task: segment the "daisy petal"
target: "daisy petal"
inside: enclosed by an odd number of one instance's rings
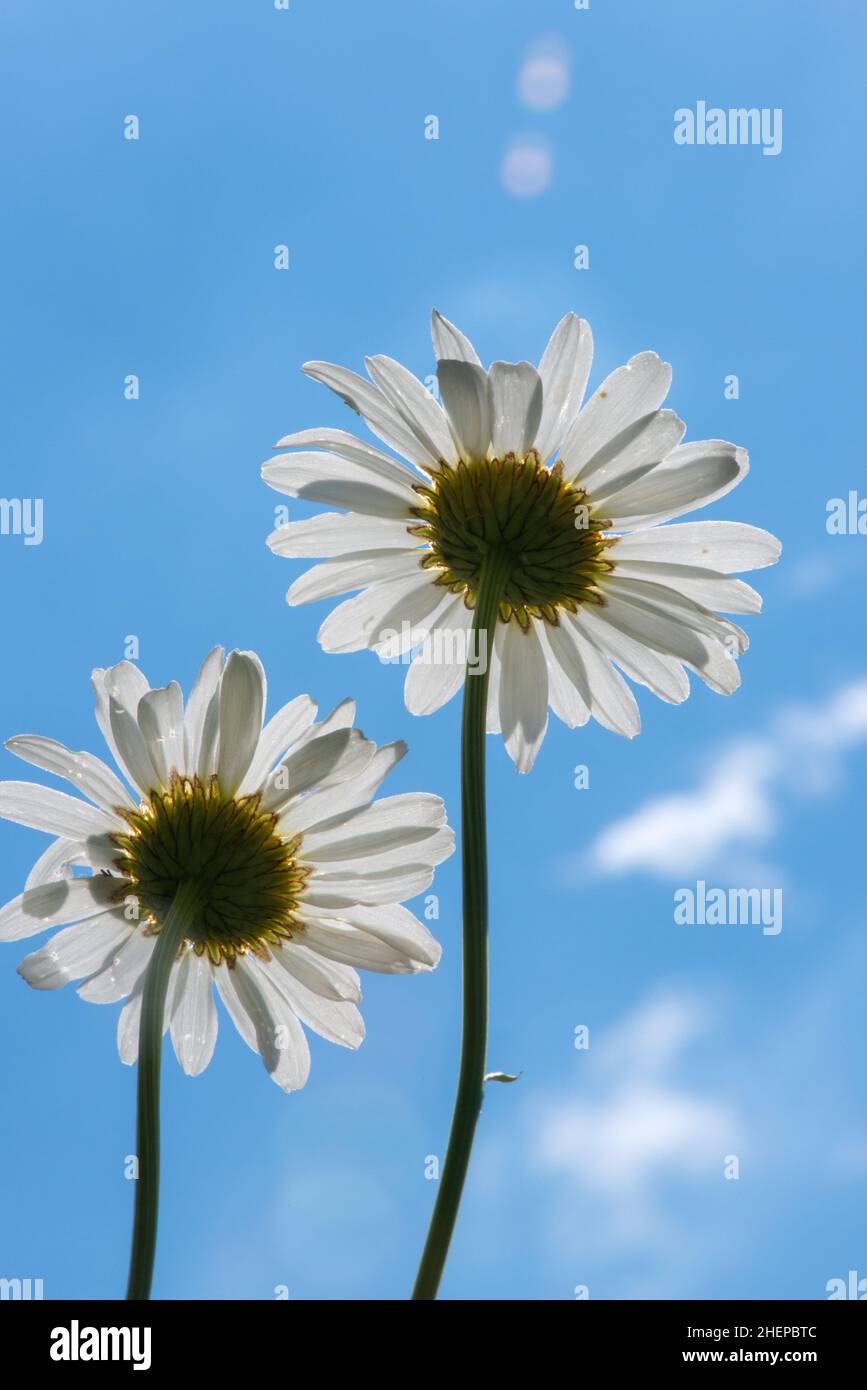
[[[9,781],[0,783],[0,817],[63,838],[74,839],[116,831],[123,825],[117,818],[65,793],[30,783]]]
[[[238,791],[241,796],[260,789],[274,766],[294,743],[310,729],[317,712],[317,705],[306,695],[302,695],[284,705],[268,722],[263,730],[253,758]]]
[[[18,967],[18,973],[35,989],[52,990],[104,968],[134,929],[121,913],[111,912],[75,924],[60,931],[43,947],[25,958]]]
[[[590,494],[597,509],[605,509],[608,497],[649,474],[679,443],[685,431],[685,423],[671,410],[659,410],[634,422],[612,439],[594,455],[572,481]]]
[[[156,935],[146,935],[142,929],[133,931],[101,971],[93,975],[77,989],[78,996],[89,1002],[100,1004],[115,1003],[129,996],[143,978],[151,959],[157,939]]]
[[[694,566],[652,561],[619,561],[616,566],[617,575],[624,578],[650,581],[675,590],[708,609],[728,613],[747,614],[761,612],[762,597],[746,583],[709,569]]]
[[[368,465],[360,466],[328,453],[279,455],[262,466],[262,478],[272,488],[291,497],[341,507],[351,511],[378,517],[409,520],[411,508],[417,504],[419,498],[401,478],[384,478]]]
[[[574,682],[585,704],[589,707],[594,718],[606,728],[630,738],[640,732],[640,716],[634,696],[608,659],[604,657],[582,635],[569,614],[564,616],[559,626],[550,628],[547,634],[554,655],[567,677]]]
[[[123,887],[123,880],[101,876],[59,879],[27,890],[0,909],[0,940],[10,941],[32,936],[50,927],[98,916],[104,913],[107,905]]]
[[[781,553],[781,544],[772,534],[748,524],[722,521],[699,521],[664,526],[625,535],[617,541],[617,557],[632,561],[660,561],[685,565],[707,566],[723,573],[743,572],[777,563]]]
[[[261,736],[265,701],[265,677],[259,658],[252,652],[233,651],[229,656],[220,687],[219,721],[220,727],[217,776],[224,795],[233,796],[250,766]]]
[[[341,785],[310,793],[297,803],[293,804],[282,814],[280,824],[282,833],[291,836],[321,825],[369,803],[390,771],[407,753],[407,745],[401,741],[379,748],[364,773]]]
[[[748,470],[749,465],[746,451],[724,441],[704,441],[679,446],[644,477],[607,497],[604,503],[604,513],[615,528],[639,529],[657,525],[694,508],[704,506],[724,495],[740,482]]]
[[[215,972],[220,993],[241,1035],[251,1048],[259,1052],[270,1076],[286,1092],[303,1088],[309,1074],[310,1058],[308,1045],[293,1010],[272,983],[269,975],[252,956],[239,956],[234,970],[220,969]]]
[[[313,379],[320,382],[336,393],[347,405],[363,418],[374,434],[405,458],[422,468],[429,466],[430,458],[426,449],[419,444],[414,432],[405,425],[399,413],[379,390],[354,372],[326,362],[312,361],[304,364],[302,370]]]
[[[491,440],[491,417],[487,374],[479,367],[467,362],[441,359],[438,366],[438,377],[440,392],[456,443],[465,461],[486,458]]]
[[[542,414],[534,445],[543,463],[556,452],[583,400],[593,356],[593,341],[590,325],[570,312],[562,319],[553,332],[539,365],[539,373],[543,386],[543,405]]]
[[[208,750],[204,765],[200,767],[203,733],[209,710],[216,697],[222,673],[225,653],[223,648],[218,646],[209,653],[202,665],[187,702],[184,719],[185,770],[190,774],[197,773],[205,779],[214,771],[211,759],[212,748]],[[219,705],[217,700],[214,705],[214,719]]]
[[[321,997],[332,1001],[357,1002],[361,999],[360,983],[356,971],[347,965],[339,964],[321,956],[301,941],[294,940],[273,948],[272,956],[282,967],[300,981],[308,990]]]
[[[535,368],[527,361],[519,363],[493,362],[488,375],[488,384],[492,450],[496,457],[501,458],[510,453],[522,458],[529,450],[536,436],[541,418],[543,402],[542,382]]]
[[[637,421],[657,410],[667,395],[671,381],[671,367],[652,352],[643,352],[631,358],[628,364],[617,369],[608,376],[573,422],[561,444],[559,457],[564,464],[564,475],[573,477],[609,442]]]
[[[381,551],[361,552],[352,557],[345,557],[326,561],[309,569],[292,584],[286,595],[286,602],[293,606],[311,602],[367,587],[374,584],[400,578],[407,579],[417,576],[421,551],[404,550],[398,551],[385,549]]]
[[[40,886],[71,878],[73,865],[79,866],[88,863],[84,842],[61,838],[54,841],[34,864],[25,883],[25,891]]]
[[[531,770],[547,729],[548,679],[545,657],[533,623],[525,633],[516,622],[509,622],[503,645],[500,693],[500,720],[506,748],[520,773]]]
[[[454,452],[451,434],[441,407],[428,390],[403,366],[387,356],[376,356],[365,359],[365,364],[372,379],[397,412],[404,423],[411,431],[428,458],[430,470],[435,471],[443,463],[453,459]]]
[[[301,521],[285,523],[269,535],[266,542],[275,554],[295,558],[355,556],[360,551],[381,551],[387,549],[409,550],[415,548],[416,541],[408,533],[404,522],[371,516],[331,512],[318,515]]]
[[[213,997],[213,970],[207,954],[197,955],[195,951],[187,950],[179,963],[170,1025],[172,1041],[178,1061],[187,1075],[199,1075],[208,1065],[214,1052],[218,1028],[217,1012]]]
[[[65,778],[79,791],[103,810],[113,812],[119,807],[133,808],[134,803],[126,790],[109,767],[98,758],[86,752],[73,752],[62,744],[42,736],[27,735],[10,738],[5,747],[21,759],[46,771]]]
[[[364,1040],[364,1026],[361,1015],[353,1003],[326,999],[308,989],[295,975],[283,968],[280,953],[275,953],[270,961],[261,967],[271,985],[283,999],[294,1015],[319,1035],[334,1043],[354,1049]]]
[[[433,309],[431,327],[434,350],[437,361],[447,359],[466,362],[481,366],[481,362],[470,340],[447,319],[436,310]]]
[[[172,772],[184,771],[185,757],[183,696],[178,682],[172,682],[168,687],[148,691],[141,699],[137,712],[138,723],[152,762],[162,783],[167,783]]]
[[[633,680],[645,686],[668,703],[679,704],[688,697],[690,688],[688,678],[677,660],[653,650],[610,618],[608,605],[597,612],[587,609],[576,620],[586,638],[606,656],[615,661],[622,671]]]

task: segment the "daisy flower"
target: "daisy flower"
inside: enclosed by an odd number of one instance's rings
[[[31,764],[66,779],[84,799],[28,782],[0,782],[0,816],[58,836],[34,866],[23,893],[0,910],[0,940],[13,941],[70,923],[21,963],[19,973],[36,989],[51,990],[78,979],[81,998],[101,1005],[126,999],[117,1030],[122,1061],[137,1061],[144,983],[167,913],[183,884],[194,884],[197,900],[171,963],[163,1021],[184,1072],[196,1076],[210,1063],[218,1033],[214,986],[242,1039],[260,1055],[269,1074],[285,1092],[304,1086],[311,1062],[303,1025],[331,1041],[354,1049],[364,1037],[357,967],[390,974],[432,970],[441,950],[427,929],[400,903],[428,887],[435,867],[453,851],[453,838],[439,797],[414,792],[372,801],[384,779],[407,750],[401,742],[379,748],[354,727],[355,704],[348,700],[317,724],[315,704],[304,694],[291,701],[263,725],[267,681],[256,654],[215,649],[207,657],[185,707],[178,684],[152,690],[143,674],[128,661],[93,674],[97,721],[125,783],[100,758],[30,734],[8,740],[8,749]]]
[[[305,694],[288,703],[265,724],[266,676],[255,653],[215,649],[206,658],[186,706],[177,683],[155,690],[128,661],[93,673],[97,722],[125,782],[99,758],[36,735],[13,738],[6,746],[24,760],[68,780],[87,800],[28,782],[0,782],[0,816],[57,836],[33,868],[23,893],[0,911],[0,939],[17,940],[69,923],[18,967],[28,984],[50,990],[77,979],[82,998],[101,1004],[127,999],[119,1017],[118,1044],[123,1062],[138,1062],[136,1155],[139,1163],[127,1299],[149,1298],[155,1256],[159,1187],[159,1100],[162,1041],[167,1029],[184,1072],[198,1075],[212,1058],[217,1031],[214,985],[241,1036],[284,1092],[306,1083],[311,1058],[302,1024],[333,1042],[355,1048],[363,1039],[357,966],[390,974],[431,970],[440,956],[438,943],[401,903],[429,886],[435,866],[454,850],[441,799],[416,792],[373,801],[386,775],[407,750],[399,742],[379,749],[353,726],[355,705],[347,700],[317,724],[315,704]]]
[[[286,598],[292,605],[361,591],[337,605],[320,627],[319,642],[329,652],[364,650],[411,659],[405,685],[406,707],[419,716],[437,710],[462,687],[485,563],[500,565],[492,647],[486,710],[487,732],[499,732],[520,772],[531,769],[547,728],[549,707],[569,728],[594,720],[629,738],[641,728],[638,706],[624,675],[672,704],[687,698],[691,671],[715,691],[729,695],[739,684],[738,658],[748,646],[745,632],[728,616],[759,612],[760,595],[731,574],[772,564],[780,554],[779,542],[762,529],[727,521],[668,523],[723,496],[739,483],[749,467],[746,451],[722,440],[683,443],[684,422],[664,406],[672,371],[654,352],[642,352],[610,374],[582,408],[592,358],[589,324],[569,313],[557,325],[539,364],[494,362],[486,372],[468,338],[435,311],[432,328],[441,405],[410,372],[386,355],[366,359],[369,381],[341,366],[309,361],[304,372],[338,393],[394,455],[338,429],[311,429],[288,435],[275,446],[287,450],[264,464],[263,478],[282,494],[342,509],[286,524],[268,538],[274,552],[288,557],[325,557],[293,583]]]

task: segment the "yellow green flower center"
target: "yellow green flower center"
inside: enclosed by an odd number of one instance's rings
[[[150,929],[157,931],[181,883],[194,879],[203,890],[203,906],[186,938],[199,955],[206,951],[215,964],[233,963],[237,953],[249,950],[262,954],[268,946],[290,938],[299,930],[296,914],[298,899],[311,870],[297,860],[300,837],[287,841],[278,834],[276,814],[262,810],[260,795],[225,797],[215,777],[207,783],[173,773],[168,788],[150,794],[137,811],[119,810],[130,831],[110,836],[120,853],[114,865],[133,885],[122,893],[138,897],[140,914]]]
[[[429,552],[422,560],[422,566],[439,572],[436,583],[464,595],[469,606],[474,606],[483,562],[494,548],[507,553],[508,574],[499,611],[501,622],[515,618],[524,629],[534,617],[556,624],[560,607],[575,612],[582,604],[602,602],[598,580],[613,568],[604,553],[614,540],[604,535],[612,523],[593,516],[586,494],[563,480],[561,465],[543,466],[534,450],[523,459],[512,455],[443,467],[429,483],[415,486],[423,502],[412,511],[418,522],[409,528],[411,534],[428,543]]]

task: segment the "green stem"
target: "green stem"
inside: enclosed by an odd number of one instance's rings
[[[485,766],[487,694],[498,608],[511,563],[507,551],[491,551],[482,565],[472,631],[477,635],[476,653],[485,655],[483,670],[476,671],[468,664],[464,690],[461,765],[461,823],[463,890],[463,1013],[460,1070],[451,1130],[436,1201],[412,1297],[415,1301],[435,1299],[455,1226],[483,1097],[487,1038],[488,987],[487,923],[488,919]]]
[[[202,894],[198,883],[189,879],[179,887],[159,932],[144,983],[139,1038],[137,1089],[137,1124],[136,1149],[138,1161],[133,1232],[127,1300],[145,1300],[149,1299],[155,1256],[159,1194],[160,1133],[159,1107],[161,1058],[165,1001],[172,966],[201,906]]]

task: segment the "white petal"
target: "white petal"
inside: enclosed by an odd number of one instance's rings
[[[220,726],[217,776],[224,795],[234,795],[250,766],[261,735],[266,694],[264,673],[258,657],[252,652],[233,651],[230,655],[221,681],[219,718]]]
[[[736,662],[728,654],[728,646],[721,645],[730,641],[732,653],[743,651],[741,630],[721,622],[720,629],[716,633],[705,619],[703,610],[683,599],[678,607],[675,594],[671,603],[643,599],[639,585],[636,593],[621,591],[610,596],[605,607],[606,620],[666,656],[672,655],[696,671],[709,686],[720,693],[731,693],[741,682]]]
[[[263,730],[253,758],[238,791],[238,795],[245,795],[260,789],[274,766],[292,745],[310,728],[317,713],[317,705],[306,695],[302,695],[284,705],[268,722]]]
[[[292,584],[286,595],[286,601],[291,605],[303,604],[400,578],[409,580],[418,576],[420,558],[426,551],[408,549],[399,551],[391,550],[362,552],[352,557],[344,557],[326,561],[309,569]]]
[[[304,858],[320,866],[341,861],[376,856],[396,848],[415,847],[408,857],[421,861],[427,858],[424,842],[447,823],[444,803],[439,797],[428,793],[404,793],[382,799],[346,815],[337,823],[308,831],[303,842]]]
[[[441,397],[457,444],[465,461],[486,458],[491,439],[491,416],[486,373],[479,367],[469,363],[450,360],[441,360],[437,369]]]
[[[394,407],[404,424],[410,429],[418,444],[427,456],[430,469],[435,472],[441,464],[454,459],[454,450],[450,431],[441,407],[431,394],[405,367],[387,356],[377,356],[366,359],[365,365],[375,384]]]
[[[11,738],[5,746],[18,757],[29,763],[68,780],[79,791],[104,810],[112,812],[118,807],[132,808],[135,804],[110,768],[98,758],[86,752],[74,752],[56,741],[38,736],[25,735]]]
[[[560,455],[566,476],[574,476],[607,443],[640,419],[658,409],[668,392],[671,381],[671,367],[652,352],[643,352],[631,358],[628,364],[617,369],[608,376],[573,422],[561,444]]]
[[[110,717],[110,694],[114,691],[114,699],[121,704],[129,700],[131,714],[135,715],[139,700],[149,687],[145,676],[131,663],[123,662],[108,670],[97,668],[92,672],[92,682],[96,703],[96,719],[105,740],[118,766],[130,782],[134,781],[122,758],[113,734]]]
[[[670,452],[677,447],[685,431],[685,423],[671,410],[659,410],[634,422],[600,449],[579,472],[576,478],[567,479],[588,492],[597,511],[605,509],[609,496],[639,480],[655,469]]]
[[[670,703],[679,704],[689,696],[689,680],[677,659],[654,650],[640,638],[640,623],[617,621],[624,613],[629,616],[629,610],[613,602],[599,609],[585,608],[575,620],[583,633],[596,647],[615,662],[627,676],[645,686],[660,698]]]
[[[533,623],[526,632],[514,621],[509,623],[504,638],[499,696],[500,721],[506,748],[518,771],[523,773],[531,770],[547,729],[548,687],[547,667],[544,654]]]
[[[548,680],[548,702],[553,713],[569,728],[581,727],[587,723],[590,717],[590,710],[573,681],[566,675],[553,653],[547,634],[547,624],[539,624],[538,635],[546,657]]]
[[[61,838],[52,842],[47,849],[34,864],[25,883],[25,891],[46,884],[72,878],[72,866],[85,865],[88,861],[84,842]]]
[[[617,559],[662,561],[686,565],[706,566],[724,573],[743,572],[777,563],[781,552],[780,542],[768,532],[746,524],[722,521],[699,521],[665,526],[629,534],[618,539],[616,550]]]
[[[92,1003],[105,1004],[118,1002],[132,993],[143,977],[149,965],[157,939],[157,935],[148,935],[140,928],[132,931],[103,969],[77,988],[77,992],[82,999]]]
[[[261,1055],[267,1072],[284,1091],[300,1089],[306,1083],[310,1065],[309,1049],[302,1030],[292,1010],[272,984],[268,975],[254,958],[241,956],[237,960],[234,969],[221,968],[214,972],[220,993],[243,1039]]]
[[[282,968],[279,953],[275,953],[270,962],[261,966],[262,971],[289,1008],[305,1025],[327,1040],[346,1047],[357,1048],[364,1039],[364,1023],[354,1003],[323,998],[305,987],[293,974]]]
[[[108,903],[123,887],[124,880],[98,875],[57,880],[27,890],[4,906],[0,912],[0,940],[10,941],[32,936],[50,927],[102,915]]]
[[[740,482],[748,470],[749,464],[746,451],[724,441],[703,441],[679,446],[644,477],[605,498],[604,513],[615,528],[626,527],[633,529],[657,525],[696,507],[702,507],[724,495]]]
[[[593,342],[590,325],[570,312],[562,319],[553,332],[540,363],[539,372],[543,385],[543,410],[534,445],[543,463],[556,452],[582,402],[592,362]]]
[[[275,554],[295,558],[338,557],[371,550],[397,549],[406,550],[415,548],[415,539],[407,533],[406,522],[350,513],[332,513],[321,514],[301,521],[287,523],[275,530],[268,538],[267,543]]]
[[[402,974],[433,970],[440,959],[441,947],[427,929],[403,905],[391,904],[372,908],[350,905],[338,917],[324,916],[306,920],[304,927],[304,938],[317,953],[335,961],[342,962],[379,973]]]
[[[137,715],[113,697],[109,698],[109,716],[113,739],[118,751],[118,755],[133,784],[144,794],[159,788],[162,783],[162,778],[151,757],[147,742],[138,724]]]
[[[480,360],[470,340],[447,319],[436,310],[433,310],[431,328],[434,351],[438,361],[446,359],[469,362],[481,366]]]
[[[709,569],[689,565],[671,564],[666,562],[617,560],[616,573],[619,577],[648,581],[666,586],[682,594],[708,609],[728,613],[747,614],[760,612],[762,607],[761,595],[745,583]]]
[[[341,783],[365,770],[373,758],[376,748],[358,729],[338,729],[306,742],[284,760],[270,779],[262,797],[262,808],[267,811],[278,810],[294,798],[300,797],[315,788],[322,788]]]
[[[582,635],[568,614],[562,614],[559,627],[549,627],[547,634],[553,652],[567,677],[574,682],[585,704],[589,707],[594,718],[606,728],[630,738],[640,731],[640,715],[633,694],[607,658],[603,657]]]
[[[492,453],[499,458],[511,453],[523,458],[531,447],[538,431],[542,413],[543,399],[542,382],[535,368],[526,361],[516,364],[498,361],[493,363],[488,374],[488,384]]]
[[[280,818],[280,832],[289,837],[348,813],[368,803],[376,793],[386,776],[407,752],[406,744],[401,741],[379,748],[363,774],[346,783],[310,794],[287,809]]]
[[[192,1076],[199,1075],[208,1065],[213,1055],[218,1031],[217,1013],[213,997],[213,971],[206,953],[199,955],[193,950],[187,950],[179,963],[175,985],[171,1021],[171,1035],[176,1055],[185,1073]]]
[[[183,772],[185,767],[184,719],[183,696],[178,682],[173,682],[166,687],[148,691],[141,699],[137,713],[138,723],[152,762],[163,784],[167,782],[172,772]]]
[[[130,936],[133,929],[122,913],[110,912],[75,924],[59,932],[43,947],[25,958],[18,967],[18,972],[32,987],[45,990],[58,988],[73,980],[100,970],[107,965],[121,944]]]
[[[367,932],[402,955],[408,968],[414,972],[436,968],[442,953],[442,948],[429,931],[405,906],[396,904],[377,908],[353,907],[344,916],[344,920],[353,926]]]
[[[309,880],[304,892],[302,902],[316,909],[341,910],[357,905],[377,906],[409,900],[429,887],[433,879],[433,869],[429,863],[407,862],[400,868],[391,867],[381,872],[371,872],[363,875],[350,872],[317,873]]]
[[[729,620],[718,616],[686,596],[669,587],[656,583],[620,578],[615,574],[606,576],[604,590],[606,597],[617,597],[639,609],[643,613],[666,615],[676,622],[721,643],[728,645],[736,655],[741,656],[749,647],[749,640],[745,632]]]
[[[114,832],[122,828],[122,823],[115,817],[65,793],[30,783],[10,781],[0,783],[0,817],[57,836],[73,839]]]
[[[382,464],[369,460],[351,462],[335,454],[318,453],[292,453],[275,457],[263,464],[261,472],[264,481],[275,490],[300,500],[323,503],[383,518],[409,518],[410,509],[418,505],[418,495],[392,466],[387,474]],[[378,456],[386,463],[392,464],[385,456]]]
[[[358,1002],[361,998],[360,981],[355,970],[344,964],[339,964],[321,956],[303,942],[303,933],[301,940],[286,942],[272,949],[273,958],[311,991],[323,998],[335,1001]]]
[[[430,463],[427,451],[419,444],[412,430],[405,425],[399,413],[379,390],[357,374],[344,368],[324,362],[311,361],[304,364],[302,370],[313,379],[326,385],[363,418],[373,433],[405,458],[423,468]]]
[[[412,581],[400,578],[373,585],[358,595],[339,604],[323,622],[316,637],[326,652],[349,652],[382,645],[390,645],[399,637],[405,634],[410,646],[423,639],[423,633],[416,634],[416,628],[450,597],[441,587],[436,586],[431,572],[419,570],[419,578]]]
[[[138,1058],[141,1012],[145,979],[143,971],[119,1016],[117,1034],[118,1049],[121,1061],[126,1065],[134,1065]],[[166,1004],[163,1020],[163,1037],[167,1033],[170,1025],[175,983],[180,962],[176,961],[172,965],[166,997]]]
[[[224,659],[224,649],[219,646],[213,649],[204,660],[187,702],[184,719],[185,725],[185,765],[189,774],[197,773],[206,781],[215,768],[214,754],[216,747],[216,725],[218,706],[217,694],[222,674]],[[214,737],[201,767],[202,737],[209,710],[213,704]]]
[[[432,713],[440,708],[460,690],[465,679],[467,658],[475,650],[470,644],[469,634],[473,623],[473,610],[467,608],[462,595],[458,596],[437,618],[422,649],[414,658],[407,673],[404,689],[405,704],[410,713],[420,716]]]

